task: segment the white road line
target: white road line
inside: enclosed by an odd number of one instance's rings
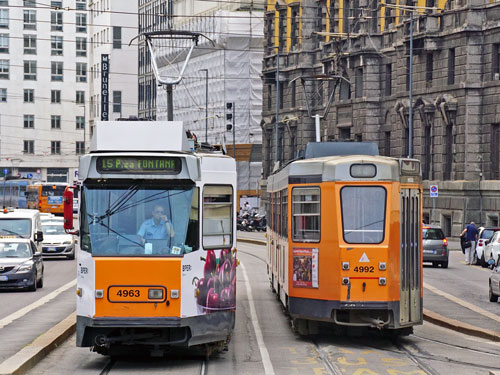
[[[258,320],[256,312],[251,288],[247,274],[244,266],[242,262],[240,262],[240,266],[243,272],[243,276],[245,280],[245,284],[249,303],[251,320],[254,330],[259,348],[265,372],[266,375],[273,375],[275,374],[269,354],[264,342],[262,332]]]
[[[23,308],[0,320],[0,329],[3,328],[14,321],[22,317],[31,311],[43,305],[58,296],[58,295],[72,287],[76,286],[76,278],[70,282],[57,289],[33,303]]]
[[[423,284],[424,288],[425,288],[436,294],[441,296],[453,302],[465,307],[482,315],[496,321],[500,322],[500,316],[485,310],[477,306],[462,300],[456,297],[438,289],[424,282]]]

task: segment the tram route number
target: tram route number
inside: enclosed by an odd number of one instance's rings
[[[119,289],[116,293],[117,296],[122,297],[140,297],[140,290],[135,290]]]
[[[353,270],[354,272],[367,273],[373,273],[374,271],[374,266],[356,266]]]

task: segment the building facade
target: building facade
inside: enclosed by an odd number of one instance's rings
[[[95,122],[102,119],[113,120],[138,116],[138,98],[137,94],[138,86],[137,74],[138,70],[138,49],[137,40],[131,44],[132,39],[138,35],[138,1],[124,1],[96,0],[89,5],[89,100],[88,107],[90,131],[91,135]],[[106,81],[106,73],[103,80],[103,57],[105,66],[109,68]]]
[[[182,81],[173,88],[173,119],[183,121],[185,128],[195,133],[199,142],[224,145],[229,155],[233,155],[233,143],[238,171],[238,191],[240,196],[260,195],[258,183],[261,177],[261,115],[262,95],[261,74],[263,33],[263,14],[264,4],[233,1],[210,2],[202,1],[179,1],[172,4],[167,1],[151,1],[142,3],[140,10],[140,30],[145,31],[166,30],[170,24],[173,29],[202,33],[186,67]],[[139,46],[139,112],[141,117],[163,120],[168,120],[168,99],[165,87],[156,87],[156,81],[151,70],[151,57],[144,42]],[[167,37],[154,42],[161,79],[178,78],[186,57],[186,52],[193,43],[191,39],[171,39]],[[233,124],[233,108],[235,129],[228,131],[228,124]],[[232,108],[228,110],[227,103],[232,103]],[[151,17],[144,16],[151,13]]]
[[[320,114],[320,140],[376,141],[381,154],[394,157],[411,156],[421,160],[424,183],[424,221],[441,224],[447,235],[457,236],[465,224],[471,221],[486,225],[498,225],[500,209],[500,30],[497,24],[500,17],[500,2],[487,0],[425,1],[386,1],[383,6],[369,0],[319,1],[304,0],[300,3],[269,5],[266,15],[265,54],[263,65],[264,90],[262,123],[264,155],[264,176],[270,175],[276,159],[283,163],[296,157],[315,136],[314,114]],[[439,185],[438,198],[429,198],[429,185]]]
[[[85,149],[85,133],[86,121],[84,107],[88,96],[87,61],[88,57],[87,44],[87,6],[85,0],[67,0],[51,1],[46,6],[31,0],[20,1],[4,0],[0,2],[0,176],[8,175],[34,178],[50,181],[74,182],[77,171],[78,159]]]

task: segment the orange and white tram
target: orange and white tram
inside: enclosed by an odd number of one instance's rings
[[[268,273],[272,287],[293,320],[294,326],[300,334],[317,333],[318,321],[331,322],[338,326],[364,326],[391,330],[398,334],[410,334],[413,326],[422,323],[422,281],[421,218],[422,190],[419,160],[382,157],[374,144],[338,143],[330,144],[331,150],[342,150],[341,155],[306,158],[308,154],[315,154],[314,149],[319,143],[309,144],[305,159],[294,161],[268,177],[267,184],[270,202],[268,213],[267,245],[268,253]],[[370,155],[345,155],[345,150],[355,147],[358,154],[366,152]],[[318,150],[319,154],[328,148],[323,144]]]
[[[89,347],[102,354],[122,353],[122,349],[139,348],[159,355],[172,346],[203,348],[207,354],[224,348],[230,338],[235,322],[237,261],[235,247],[236,219],[236,167],[234,159],[215,152],[195,153],[180,122],[137,122],[111,121],[96,124],[90,153],[81,157],[79,171],[80,206],[78,231],[80,246],[77,253],[77,346]],[[68,231],[73,227],[72,192],[69,188],[65,194],[65,225]]]

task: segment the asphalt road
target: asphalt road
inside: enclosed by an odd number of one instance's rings
[[[360,375],[388,374],[441,375],[445,374],[462,375],[488,374],[488,369],[500,369],[500,343],[471,337],[427,323],[415,329],[415,334],[395,342],[386,336],[374,333],[357,336],[337,335],[325,327],[319,336],[313,338],[296,336],[275,295],[271,293],[265,267],[265,248],[261,246],[238,243],[239,255],[242,266],[238,268],[237,291],[237,322],[229,350],[205,361],[203,357],[184,352],[171,354],[165,358],[157,359],[128,357],[114,360],[90,352],[85,348],[76,348],[73,336],[32,369],[29,374],[43,375],[74,374],[110,375],[121,374],[271,374]],[[487,273],[475,267],[463,269],[459,258],[454,255],[449,269],[424,268],[425,280],[430,284],[451,292],[461,289],[479,288],[473,292],[462,291],[465,298],[475,293],[473,300],[484,305]],[[492,304],[489,308],[495,311],[499,304]]]

